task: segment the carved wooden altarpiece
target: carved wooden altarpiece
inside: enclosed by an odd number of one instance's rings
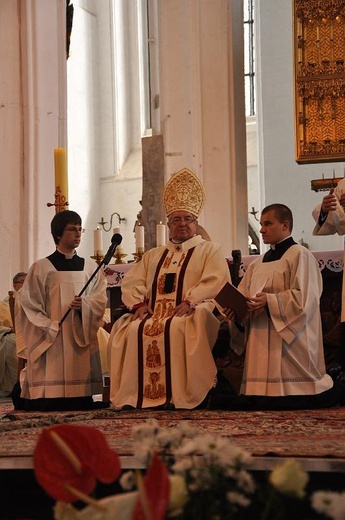
[[[345,0],[294,0],[294,47],[295,69],[295,113],[296,135],[296,162],[301,163],[309,163],[339,161],[345,161]]]

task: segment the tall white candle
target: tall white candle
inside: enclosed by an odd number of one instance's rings
[[[156,240],[157,246],[164,246],[166,243],[166,226],[160,222],[156,227]]]
[[[119,254],[123,254],[124,252],[124,248],[123,250],[122,242],[121,244],[117,246],[116,251]],[[120,227],[114,227],[113,230],[113,234],[121,234],[121,230]]]
[[[103,242],[102,229],[98,228],[94,230],[94,256],[102,256],[103,254]]]
[[[136,249],[137,251],[140,249],[144,249],[144,235],[145,231],[144,226],[140,225],[137,225],[135,228],[135,235]]]

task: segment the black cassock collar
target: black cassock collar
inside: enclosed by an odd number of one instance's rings
[[[75,254],[71,258],[67,258],[64,254],[56,250],[54,253],[47,257],[47,258],[53,265],[57,271],[81,271],[84,269],[85,259]]]
[[[274,248],[271,247],[265,254],[263,258],[263,262],[270,262],[275,261],[280,259],[284,254],[291,246],[296,244],[296,243],[291,236],[280,242],[276,244],[275,244]]]

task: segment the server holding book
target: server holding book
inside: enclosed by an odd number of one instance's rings
[[[247,313],[240,324],[235,325],[235,313],[231,303],[224,310],[231,323],[231,347],[238,355],[245,350],[245,364],[240,396],[222,399],[220,395],[213,402],[213,408],[222,407],[240,409],[289,409],[327,407],[337,404],[337,397],[331,377],[326,374],[323,347],[319,303],[322,291],[322,280],[317,262],[309,250],[295,242],[292,237],[293,217],[290,209],[282,204],[271,204],[262,211],[260,222],[263,241],[271,246],[269,250],[250,264],[238,288],[247,299]]]

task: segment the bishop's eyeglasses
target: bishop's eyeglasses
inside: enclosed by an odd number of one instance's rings
[[[196,218],[191,216],[188,216],[184,217],[175,217],[170,220],[169,219],[169,223],[176,225],[182,222],[189,224],[197,220],[196,219]]]

